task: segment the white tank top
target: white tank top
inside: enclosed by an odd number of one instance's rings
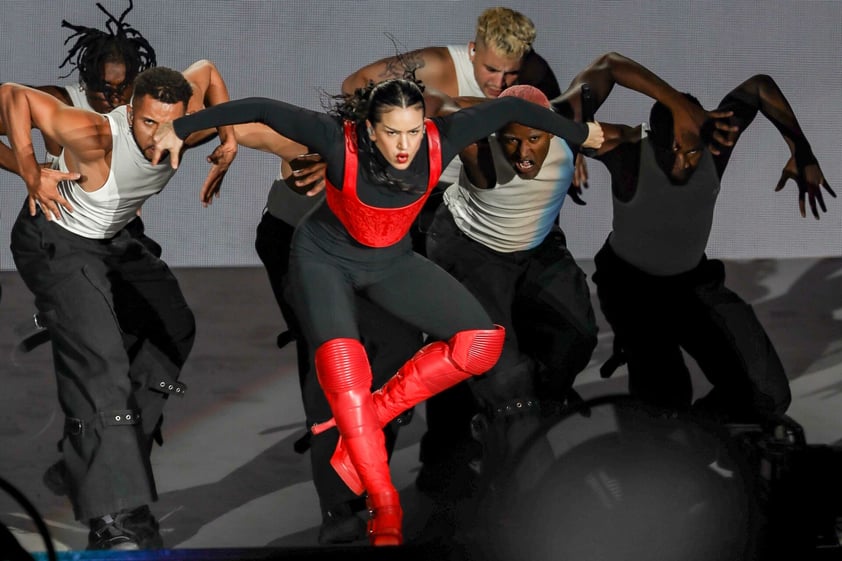
[[[474,69],[473,65],[470,59],[469,50],[467,45],[449,45],[447,48],[455,66],[459,96],[486,97],[475,78]]]
[[[470,183],[465,172],[461,173],[460,182],[449,187],[444,194],[444,202],[448,207],[459,229],[468,237],[496,251],[503,253],[532,249],[543,241],[556,223],[573,175],[573,155],[568,145],[559,136],[551,139],[549,151],[540,171],[533,180],[522,180],[515,172],[505,157],[494,136],[489,141],[497,176],[497,185],[490,189],[478,189]]]
[[[82,88],[78,83],[77,85],[68,86],[64,86],[64,88],[71,100],[73,106],[90,110],[95,111],[93,107],[88,102],[85,91]]]
[[[86,192],[74,181],[64,181],[59,184],[59,191],[73,206],[73,212],[69,213],[60,208],[61,219],[54,223],[76,234],[87,238],[100,239],[112,237],[133,219],[145,200],[161,191],[175,172],[166,161],[154,167],[144,156],[137,145],[128,124],[125,104],[102,117],[109,120],[113,145],[108,178],[100,188],[92,192]],[[58,169],[68,172],[63,150],[58,160]]]
[[[475,78],[473,65],[471,63],[467,45],[449,45],[447,48],[451,57],[455,67],[458,91],[457,96],[486,97]],[[443,171],[439,180],[440,184],[450,185],[458,182],[462,165],[461,161],[457,155],[448,165]]]

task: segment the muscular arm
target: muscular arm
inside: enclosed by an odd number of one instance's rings
[[[4,143],[0,143],[0,168],[4,169],[13,173],[19,174],[19,168],[14,153],[9,146]],[[41,91],[50,95],[68,105],[72,105],[71,100],[64,87],[52,85],[47,85],[43,86],[29,86],[35,89]],[[44,138],[44,143],[48,153],[52,155],[58,154],[61,150],[61,146],[51,139]],[[0,135],[6,135],[5,127],[0,122]]]
[[[718,110],[734,111],[730,123],[737,126],[735,142],[751,123],[759,111],[769,120],[781,134],[800,168],[817,162],[810,145],[788,101],[774,80],[769,75],[755,75],[746,80],[725,96],[719,104]],[[733,150],[733,146],[725,146],[715,158],[718,168],[725,168]]]
[[[806,204],[808,199],[813,217],[820,218],[819,208],[826,213],[827,209],[823,199],[822,188],[832,196],[836,196],[825,177],[806,137],[788,101],[771,76],[759,74],[751,77],[726,95],[719,106],[719,110],[732,113],[730,125],[736,125],[737,130],[731,133],[731,144],[719,147],[718,153],[714,155],[717,171],[722,175],[732,152],[734,144],[740,135],[750,124],[759,111],[777,128],[790,150],[791,155],[784,167],[775,190],[779,191],[783,189],[789,180],[794,180],[798,188],[798,203],[801,216],[806,216]]]
[[[0,141],[0,168],[19,175],[18,165],[13,151],[4,143]]]
[[[326,166],[319,155],[300,158],[309,153],[308,148],[281,135],[262,123],[248,123],[234,126],[238,142],[242,146],[276,155],[282,159],[282,176],[290,185],[307,191],[308,197],[319,193],[324,187],[325,170]],[[295,169],[289,163],[297,160],[303,164]]]
[[[61,207],[68,212],[72,212],[72,206],[58,191],[58,182],[68,179],[78,180],[84,189],[87,185],[101,186],[108,174],[108,163],[106,157],[112,149],[110,125],[105,117],[90,111],[70,107],[48,94],[22,85],[8,83],[0,86],[0,128],[6,130],[16,166],[16,172],[24,179],[29,197],[29,211],[33,216],[36,212],[36,202],[40,205],[48,220],[60,217]],[[35,157],[31,134],[32,128],[38,128],[42,134],[63,147],[69,173],[42,169]]]
[[[582,84],[589,83],[593,95],[595,111],[601,106],[612,91],[615,84],[634,90],[663,103],[672,109],[687,110],[688,104],[683,95],[648,69],[635,61],[615,52],[610,52],[600,56],[574,78],[563,94],[552,101],[554,108],[560,113],[578,121],[582,120],[582,112],[580,92]]]
[[[188,113],[192,113],[200,110],[205,107],[210,107],[230,100],[226,85],[217,68],[211,61],[203,59],[194,63],[187,68],[182,73],[191,85],[194,93],[188,104]],[[185,140],[185,146],[191,147],[201,143],[216,132],[212,130],[203,130],[195,133]],[[220,143],[236,146],[236,137],[231,127],[219,127]]]
[[[72,101],[65,88],[60,86],[52,85],[45,85],[41,86],[27,86],[48,94],[68,105],[72,105]],[[54,156],[58,154],[61,150],[61,146],[51,139],[44,138],[44,142],[47,153]],[[7,168],[9,155],[0,154],[0,167],[17,173],[16,169]],[[0,134],[5,134],[5,132],[0,124]]]
[[[408,69],[415,69],[415,76],[427,86],[441,91],[450,97],[458,95],[456,80],[455,67],[447,47],[428,47],[411,51],[403,55],[384,58],[363,67],[348,76],[342,83],[342,92],[347,95],[353,93],[356,89],[365,87],[369,82],[379,82],[385,79],[403,77]]]
[[[65,87],[54,85],[44,85],[42,86],[31,86],[35,89],[42,91],[58,99],[64,103],[68,105],[73,105],[72,101]]]
[[[31,128],[38,128],[44,136],[64,147],[69,153],[68,161],[83,165],[101,161],[111,146],[110,128],[105,117],[90,111],[70,107],[50,95],[32,88],[12,83],[0,85],[0,128],[5,129],[21,176],[29,187],[39,184],[40,168],[35,156],[31,135]]]
[[[236,124],[234,128],[239,145],[276,155],[284,160],[288,161],[308,152],[307,147],[283,136],[276,132],[268,126],[261,123]]]
[[[211,204],[212,200],[219,197],[222,182],[230,166],[236,157],[238,148],[237,138],[232,126],[218,126],[216,130],[208,129],[196,132],[187,139],[181,151],[202,144],[218,133],[220,143],[206,159],[212,165],[200,191],[200,199],[205,206]],[[188,103],[188,112],[198,111],[205,107],[214,106],[229,101],[229,94],[224,81],[215,65],[209,60],[203,59],[194,63],[182,73],[191,85],[194,93]]]

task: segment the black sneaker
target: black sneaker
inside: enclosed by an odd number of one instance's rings
[[[364,539],[366,536],[366,525],[365,521],[354,513],[349,504],[345,503],[340,505],[333,509],[326,511],[323,515],[322,523],[319,530],[318,543],[322,545],[339,544],[349,543]]]
[[[116,550],[125,551],[159,549],[163,548],[163,541],[159,532],[159,526],[148,506],[144,505],[133,509],[125,509],[117,513],[90,520],[90,526],[88,550]]]
[[[158,522],[147,505],[143,505],[129,511],[129,514],[126,520],[126,526],[133,530],[139,538],[141,549],[152,550],[163,549],[163,540],[160,534],[160,528]]]

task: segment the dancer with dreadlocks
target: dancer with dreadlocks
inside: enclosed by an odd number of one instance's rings
[[[62,97],[61,92],[56,96],[69,104],[80,106],[85,103],[97,112],[104,113],[127,103],[131,97],[134,80],[141,71],[156,66],[155,51],[141,33],[137,31],[124,21],[134,4],[129,0],[129,7],[117,19],[99,3],[95,4],[108,18],[105,31],[62,21],[62,26],[75,32],[65,40],[65,44],[76,38],[60,68],[69,66],[79,71],[79,89],[65,93],[71,100]],[[84,94],[85,101],[76,103],[78,94]]]
[[[134,80],[141,71],[156,66],[156,54],[149,42],[136,30],[124,21],[134,5],[130,0],[128,8],[117,18],[99,3],[95,5],[108,17],[105,30],[73,24],[63,20],[61,26],[74,32],[65,40],[65,44],[75,39],[59,68],[71,67],[70,72],[59,78],[68,78],[74,69],[78,70],[78,83],[70,86],[52,85],[33,86],[34,88],[49,94],[69,105],[102,113],[106,113],[121,105],[128,103],[131,98]],[[158,258],[161,254],[161,246],[146,235],[143,223],[139,215],[126,226],[131,235],[140,241]],[[0,168],[16,172],[14,158],[5,146],[0,146]],[[61,148],[49,138],[44,138],[48,162],[53,164],[57,161]],[[30,343],[30,348],[39,343]],[[41,324],[36,321],[35,327]]]

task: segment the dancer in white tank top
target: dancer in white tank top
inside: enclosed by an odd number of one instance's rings
[[[12,83],[0,85],[0,118],[30,196],[12,228],[11,247],[17,270],[35,296],[39,317],[50,332],[59,399],[65,416],[65,432],[62,442],[64,478],[76,518],[90,526],[89,549],[152,549],[162,547],[158,526],[147,505],[157,499],[149,455],[168,396],[182,396],[186,386],[177,378],[193,344],[195,320],[170,269],[125,230],[142,203],[164,187],[174,172],[166,162],[153,166],[150,161],[153,128],[149,123],[164,122],[183,115],[191,101],[195,105],[211,105],[229,100],[223,81],[210,61],[199,61],[182,74],[159,66],[145,71],[136,78],[133,102],[105,115],[67,105],[42,91]],[[42,168],[32,155],[32,127],[62,148],[58,169]],[[218,131],[222,142],[213,154],[216,163],[207,184],[212,184],[224,173],[236,154],[236,139],[229,127]],[[16,110],[18,103],[27,103],[28,111]]]

